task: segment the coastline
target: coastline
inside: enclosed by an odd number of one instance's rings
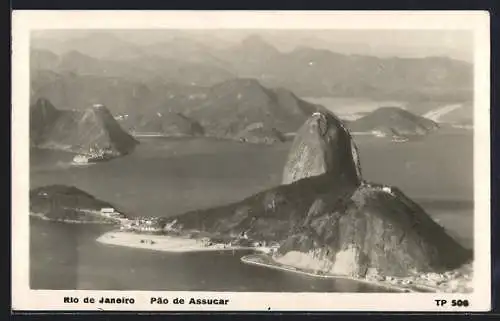
[[[471,270],[472,263],[467,264],[456,270],[462,270],[462,273],[458,273],[455,278],[443,279],[437,284],[428,284],[434,281],[428,279],[429,274],[423,273],[419,276],[407,277],[387,277],[381,280],[366,278],[358,278],[345,275],[323,274],[318,274],[313,271],[296,266],[285,264],[278,262],[268,255],[261,254],[244,255],[241,259],[243,263],[281,270],[292,272],[304,275],[327,279],[345,279],[363,283],[396,291],[406,293],[410,292],[415,293],[470,293],[472,290],[469,285],[471,275],[467,273],[469,268]]]

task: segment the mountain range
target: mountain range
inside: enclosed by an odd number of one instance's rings
[[[327,111],[324,107],[304,101],[286,89],[280,88],[274,89],[265,87],[253,79],[236,79],[223,82],[210,87],[189,87],[177,85],[170,90],[163,90],[160,97],[151,97],[149,89],[130,86],[132,93],[126,91],[122,97],[114,95],[113,87],[106,88],[104,84],[112,85],[113,80],[100,78],[97,82],[89,82],[87,87],[81,85],[86,81],[77,75],[74,82],[58,82],[64,89],[65,97],[61,97],[54,93],[58,86],[41,90],[46,93],[38,101],[51,101],[55,95],[54,105],[85,110],[91,105],[99,102],[92,93],[100,90],[106,98],[100,101],[103,105],[110,106],[116,120],[125,130],[136,133],[154,133],[168,136],[191,135],[202,135],[214,137],[236,139],[249,142],[272,142],[285,140],[286,134],[297,130],[309,115],[316,111]],[[155,107],[146,108],[132,105],[150,101],[156,99]],[[114,101],[117,105],[108,105],[108,101]],[[133,100],[134,89],[137,95]],[[79,101],[75,105],[71,101]]]
[[[272,143],[285,141],[299,129],[309,116],[317,112],[332,114],[325,107],[302,100],[293,93],[283,88],[267,88],[254,79],[233,79],[208,87],[193,87],[177,85],[169,90],[165,90],[161,96],[154,98],[158,100],[156,108],[139,108],[131,106],[134,102],[151,101],[150,89],[131,87],[132,94],[137,93],[136,100],[127,100],[129,93],[122,98],[125,105],[112,105],[113,119],[109,110],[105,109],[110,116],[108,122],[114,124],[123,133],[127,132],[134,135],[183,136],[204,136],[237,140],[252,143]],[[437,123],[397,107],[382,107],[354,121],[344,122],[352,132],[380,132],[386,136],[421,136],[435,130],[439,127]],[[85,94],[85,86],[80,91],[78,86],[80,77],[76,76],[75,82],[63,84],[66,88],[65,92],[82,98],[77,105],[65,100],[57,100],[60,106],[79,106],[76,110],[57,110],[47,98],[39,98],[32,109],[32,142],[39,146],[47,144],[46,134],[40,134],[50,130],[55,132],[53,121],[62,113],[75,116],[78,112],[83,115],[93,109],[88,107],[99,100],[84,98],[91,98],[95,96]],[[102,89],[98,81],[89,83],[90,91]],[[105,95],[110,99],[105,101],[116,101],[118,97],[113,96],[113,90],[108,90]],[[67,133],[54,140],[61,143]],[[75,136],[80,127],[75,125]],[[73,128],[65,127],[67,131]],[[45,139],[45,144],[39,142]]]
[[[95,34],[60,42],[54,41],[35,41],[32,45],[30,66],[32,71],[48,70],[58,73],[70,72],[99,77],[120,77],[140,82],[158,81],[209,86],[233,78],[254,78],[260,81],[266,86],[287,88],[302,97],[312,96],[321,97],[330,96],[367,97],[415,100],[431,98],[435,100],[460,100],[472,97],[473,68],[471,64],[461,61],[443,57],[411,58],[382,58],[369,56],[342,54],[323,49],[299,47],[289,52],[282,52],[258,36],[249,36],[239,43],[223,48],[213,47],[186,37],[178,37],[162,42],[140,46],[111,35]]]
[[[119,116],[117,120],[124,129],[135,135],[148,134],[154,134],[166,136],[202,136],[206,133],[204,129],[198,122],[187,117],[181,113],[176,113],[172,112],[162,113],[155,113],[139,114]]]

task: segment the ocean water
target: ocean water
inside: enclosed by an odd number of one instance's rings
[[[110,162],[78,167],[71,166],[72,155],[66,153],[36,150],[31,150],[30,159],[31,163],[30,180],[31,188],[51,184],[73,185],[111,203],[131,215],[147,215],[168,216],[199,208],[215,206],[237,201],[259,191],[279,184],[290,143],[271,146],[252,145],[205,139],[177,139],[151,138],[143,140],[134,153]],[[173,254],[111,246],[97,243],[95,239],[105,231],[105,227],[82,225],[71,225],[30,220],[30,277],[31,287],[40,289],[163,290],[270,291],[368,292],[382,289],[347,280],[320,280],[287,272],[246,265],[238,261],[245,252],[236,252]],[[472,134],[435,134],[422,141],[398,144],[366,136],[355,138],[360,150],[363,173],[366,179],[397,186],[419,203],[462,244],[472,248],[473,206]]]

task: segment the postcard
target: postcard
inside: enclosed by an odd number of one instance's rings
[[[490,96],[489,14],[482,11],[379,11],[13,11],[12,42],[12,304],[13,310],[178,311],[488,311],[490,307]]]

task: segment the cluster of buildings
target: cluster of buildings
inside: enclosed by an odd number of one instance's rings
[[[243,238],[239,238],[231,240],[222,240],[212,239],[208,237],[204,237],[198,240],[202,246],[207,247],[225,248],[248,247],[252,247],[260,250],[268,254],[275,254],[279,248],[280,244],[276,242],[256,241],[251,241],[247,239]]]
[[[152,217],[139,217],[132,219],[124,218],[122,214],[117,212],[112,208],[103,208],[101,211],[104,215],[122,219],[121,230],[145,233],[157,233],[174,232],[178,230],[174,226],[178,221],[174,220],[168,223],[166,218]],[[279,247],[279,243],[275,242],[257,241],[250,240],[246,232],[242,232],[237,238],[225,239],[216,239],[208,237],[197,238],[199,243],[205,247],[215,247],[219,248],[238,247],[251,247],[258,248],[269,254],[275,254]],[[193,237],[194,235],[188,233],[189,236]]]
[[[81,154],[76,155],[73,159],[73,162],[79,164],[83,164],[95,162],[106,161],[114,157],[114,153],[110,147],[99,148],[98,146],[93,146],[95,147],[90,146],[88,152]]]
[[[125,220],[120,228],[123,230],[140,232],[151,233],[162,233],[165,229],[165,219],[156,217],[137,217],[139,218],[129,219]]]

